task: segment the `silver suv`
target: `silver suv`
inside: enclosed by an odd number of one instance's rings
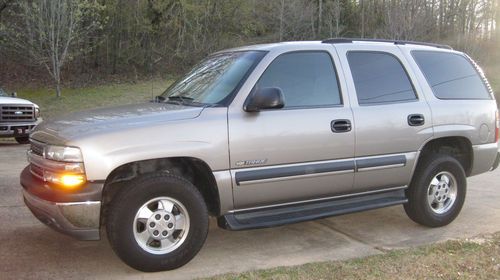
[[[499,118],[494,95],[480,68],[466,55],[442,45],[400,41],[332,39],[319,42],[293,42],[250,46],[222,51],[209,56],[152,102],[115,108],[75,113],[62,119],[40,124],[31,136],[31,147],[28,152],[29,164],[20,175],[26,204],[41,221],[57,230],[81,239],[96,240],[100,238],[100,227],[106,227],[107,237],[118,256],[131,267],[144,271],[168,270],[182,266],[195,256],[204,243],[209,228],[209,216],[216,217],[219,227],[231,230],[264,228],[400,204],[413,221],[431,227],[443,226],[453,221],[461,210],[466,195],[466,178],[497,168],[499,160],[498,146]]]

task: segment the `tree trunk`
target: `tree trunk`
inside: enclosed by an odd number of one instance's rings
[[[283,34],[284,16],[284,4],[285,6],[284,0],[281,0],[280,15],[280,19],[279,36],[279,41],[282,41],[283,39]]]
[[[439,11],[438,28],[438,38],[442,38],[443,31],[444,25],[444,13],[445,9],[444,4],[445,6],[445,2],[444,0],[440,0],[439,5]]]
[[[336,3],[336,37],[339,37],[340,32],[339,28],[340,22],[341,10],[340,0],[337,0]]]
[[[365,36],[365,21],[364,4],[364,0],[360,0],[361,16],[361,38],[364,38]]]
[[[318,28],[317,32],[320,37],[321,35],[322,15],[322,11],[323,7],[322,6],[323,2],[322,0],[318,0],[319,4],[318,2]]]
[[[56,94],[59,99],[61,96],[61,94],[60,81],[56,81]]]
[[[56,60],[55,67],[53,70],[53,77],[55,82],[56,88],[56,95],[58,98],[61,97],[61,92],[60,83],[61,85],[60,68],[59,64]]]
[[[500,0],[497,0],[496,3],[496,7],[495,12],[496,18],[495,22],[496,38],[494,38],[498,41],[500,41]]]

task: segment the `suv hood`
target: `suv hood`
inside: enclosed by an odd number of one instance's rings
[[[35,130],[31,137],[37,140],[54,144],[60,144],[79,137],[136,128],[156,125],[171,121],[190,119],[197,118],[204,109],[201,107],[195,107],[164,103],[145,103],[107,108],[97,109],[73,113],[51,121],[41,123]]]
[[[33,105],[35,104],[27,100],[13,97],[6,97],[0,96],[0,105],[3,104],[24,104]]]

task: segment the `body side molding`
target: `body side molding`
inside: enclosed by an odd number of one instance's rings
[[[260,167],[243,170],[235,169],[235,181],[237,186],[249,184],[272,182],[327,175],[366,171],[378,169],[405,167],[407,160],[405,155],[399,154],[398,155],[376,156],[358,159],[339,160],[319,162],[306,163],[283,166]]]

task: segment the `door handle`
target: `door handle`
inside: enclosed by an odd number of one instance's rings
[[[420,126],[425,124],[425,119],[423,115],[421,114],[412,114],[408,116],[408,124],[411,126]]]
[[[351,121],[346,119],[340,119],[338,120],[333,120],[331,123],[331,128],[332,132],[337,133],[347,132],[351,131],[352,128]]]

